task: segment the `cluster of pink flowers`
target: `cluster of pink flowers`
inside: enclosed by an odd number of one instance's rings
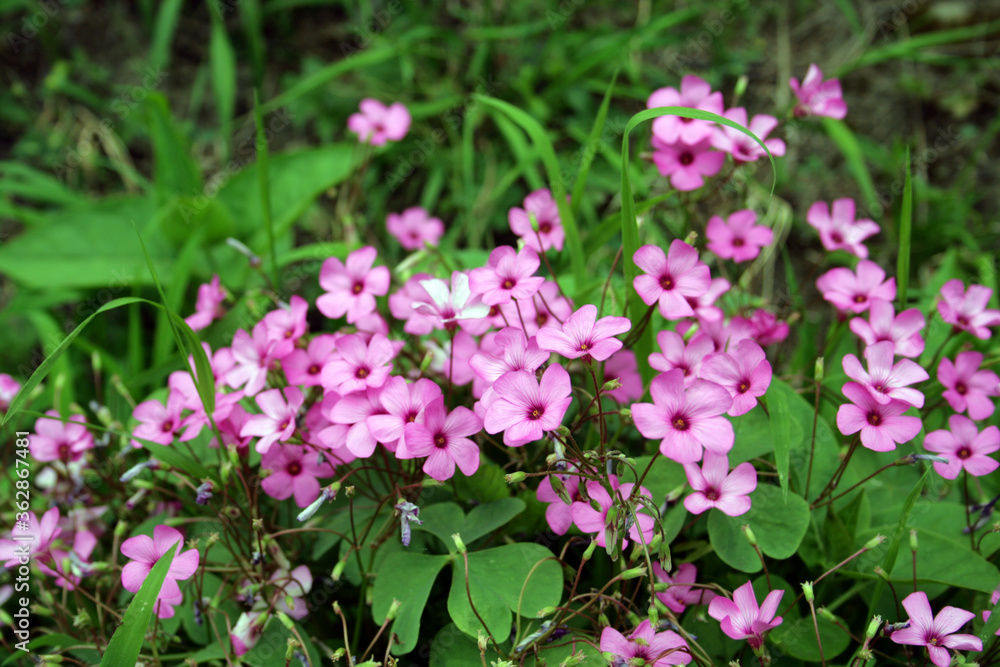
[[[34,512],[19,513],[16,524],[11,532],[11,538],[0,538],[0,560],[7,569],[34,561],[43,574],[54,578],[56,585],[71,592],[80,584],[81,580],[94,572],[91,557],[99,538],[104,532],[104,524],[99,520],[106,506],[72,509],[67,516],[61,516],[59,507],[52,507],[39,519]]]

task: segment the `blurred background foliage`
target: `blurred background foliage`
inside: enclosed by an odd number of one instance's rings
[[[875,261],[893,267],[906,149],[911,150],[915,201],[910,294],[924,304],[946,278],[957,276],[996,288],[1000,230],[996,136],[1000,128],[1000,3],[968,0],[653,2],[527,2],[244,0],[103,2],[83,0],[0,0],[0,328],[0,368],[23,381],[72,328],[114,297],[156,295],[132,225],[141,233],[175,311],[190,313],[197,285],[218,272],[239,303],[206,337],[213,346],[225,345],[267,305],[245,289],[266,284],[224,240],[234,236],[265,259],[269,252],[255,158],[254,98],[259,95],[270,156],[268,172],[282,296],[316,297],[321,260],[359,242],[374,244],[391,267],[405,256],[384,234],[386,214],[420,204],[447,223],[443,248],[467,267],[482,261],[493,245],[513,242],[506,213],[530,191],[547,185],[534,145],[514,122],[471,97],[474,93],[503,99],[527,111],[546,128],[558,154],[567,190],[590,157],[594,157],[578,208],[589,268],[608,265],[617,250],[621,141],[625,123],[658,87],[677,86],[683,74],[698,74],[724,93],[727,105],[783,117],[793,102],[787,78],[802,78],[811,62],[841,79],[849,111],[844,123],[790,120],[777,133],[790,147],[777,166],[775,198],[769,200],[771,170],[746,167],[691,208],[699,218],[752,206],[787,232],[781,261],[764,268],[760,292],[782,317],[801,318],[792,339],[819,339],[819,325],[805,308],[816,297],[809,277],[824,255],[804,216],[811,202],[852,196],[884,229],[872,245]],[[64,379],[60,404],[94,397],[114,406],[117,395],[106,382],[93,395],[74,396],[74,375],[96,358],[106,374],[119,375],[136,397],[161,386],[178,362],[165,318],[136,306],[99,316],[55,369]],[[667,204],[639,208],[651,239],[665,241],[684,230],[676,196],[648,160],[648,124],[634,133],[631,167],[636,199]],[[345,123],[365,96],[406,103],[415,121],[405,140],[365,156]],[[816,343],[791,344],[793,372],[813,363]],[[590,137],[599,105],[616,71],[604,130]],[[359,182],[358,166],[371,159]]]

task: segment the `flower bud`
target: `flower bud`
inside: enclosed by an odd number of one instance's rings
[[[389,621],[394,620],[400,608],[402,603],[394,597],[386,614],[386,620]]]
[[[640,566],[624,570],[621,574],[621,578],[624,580],[628,580],[647,576],[646,575],[647,571],[645,566]]]
[[[340,579],[346,566],[346,561],[340,560],[334,567],[331,573],[331,577],[335,582],[339,582]]]
[[[825,607],[821,607],[816,610],[819,615],[828,621],[832,623],[836,623],[836,616]]]
[[[516,471],[516,472],[505,475],[505,480],[508,485],[523,482],[526,478],[526,474],[522,471]]]
[[[696,231],[691,231],[686,237],[684,241],[686,243],[689,245],[694,246],[697,239],[699,235]]]
[[[648,611],[648,617],[650,624],[653,628],[657,628],[659,623],[659,612],[655,604],[650,604]]]
[[[462,554],[465,554],[467,550],[465,545],[460,536],[458,532],[451,535],[451,536],[455,544],[457,551]]]
[[[877,535],[867,542],[864,547],[865,550],[871,550],[875,548],[884,542],[886,538],[881,535]]]
[[[917,530],[912,528],[909,532],[909,542],[910,548],[912,552],[917,552],[918,548]]]
[[[601,389],[602,392],[608,392],[616,390],[621,388],[622,384],[618,378],[613,378],[604,383]]]
[[[880,627],[882,623],[882,619],[879,615],[875,615],[870,622],[866,630],[866,638],[870,639],[876,636]]]
[[[596,539],[592,538],[591,542],[586,549],[583,555],[582,560],[585,562],[592,557],[597,545]]]
[[[818,357],[815,362],[814,369],[814,378],[817,384],[823,383],[824,375],[824,357]]]
[[[749,524],[742,525],[742,530],[748,542],[752,547],[756,547],[758,544],[757,540]]]
[[[624,420],[632,420],[632,415],[630,408],[623,408],[619,410],[620,417]]]
[[[553,606],[548,606],[543,608],[537,612],[537,618],[544,618],[555,613],[557,610],[557,608]]]
[[[813,589],[812,582],[802,582],[801,586],[805,598],[807,602],[813,602],[814,598],[814,593]]]
[[[275,614],[281,623],[290,631],[294,630],[294,624],[291,618],[289,617],[283,612],[279,610],[275,612]]]
[[[488,636],[483,632],[481,628],[477,628],[477,645],[481,653],[487,649]]]

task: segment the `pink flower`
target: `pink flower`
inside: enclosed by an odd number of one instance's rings
[[[411,124],[411,117],[409,111],[402,103],[396,102],[387,107],[378,100],[367,98],[360,101],[360,113],[352,114],[348,120],[348,129],[357,135],[362,143],[367,142],[374,146],[380,146],[385,144],[387,140],[398,141],[405,137]]]
[[[807,222],[818,230],[821,242],[827,251],[844,250],[861,258],[868,258],[868,251],[862,242],[880,231],[880,226],[870,219],[855,220],[855,201],[850,198],[843,198],[833,201],[832,210],[826,202],[816,201],[807,211]]]
[[[679,463],[693,463],[702,459],[703,448],[715,454],[725,454],[732,448],[734,440],[732,424],[722,416],[732,406],[733,400],[728,391],[717,384],[704,380],[696,380],[685,390],[682,370],[674,369],[653,379],[650,390],[654,403],[637,403],[632,406],[632,414],[636,427],[644,437],[661,440],[660,453]]]
[[[616,378],[621,384],[620,388],[603,393],[605,396],[609,396],[621,403],[626,403],[641,398],[644,393],[644,385],[638,370],[635,354],[630,350],[621,350],[607,359],[604,365],[604,374],[603,381],[607,382]]]
[[[490,326],[486,318],[491,308],[483,303],[479,295],[473,295],[470,286],[470,278],[466,273],[455,271],[452,275],[450,289],[448,283],[440,279],[431,279],[421,280],[419,284],[427,298],[420,294],[412,301],[411,306],[414,314],[422,318],[433,328],[454,331],[459,325],[469,333],[476,335],[484,333]],[[411,333],[429,333],[430,329],[423,331],[426,326],[420,323],[417,330],[407,330]]]
[[[51,562],[44,559],[37,561],[38,567],[43,573],[56,579],[56,585],[70,591],[74,590],[83,577],[91,573],[90,557],[97,543],[97,537],[88,530],[79,530],[73,536],[73,548],[69,551],[56,548],[51,549]]]
[[[424,281],[434,279],[427,273],[417,273],[409,278],[400,289],[389,295],[388,304],[392,317],[398,320],[405,320],[404,331],[415,335],[423,335],[431,332],[434,328],[434,313],[427,315],[417,311],[413,307],[417,301],[429,304],[435,303],[421,284]]]
[[[133,593],[138,592],[153,567],[172,547],[175,555],[159,593],[157,600],[169,603],[164,607],[158,607],[157,611],[160,618],[166,618],[173,615],[172,605],[180,602],[182,593],[177,582],[190,578],[198,568],[200,557],[198,549],[191,549],[181,553],[184,538],[178,530],[164,525],[159,525],[154,528],[153,537],[141,535],[127,539],[121,545],[121,553],[133,561],[123,566],[121,578],[124,588]]]
[[[233,388],[242,387],[246,396],[254,396],[266,385],[267,373],[275,364],[275,360],[286,357],[292,350],[295,344],[285,339],[275,339],[269,336],[265,322],[261,321],[254,326],[252,337],[243,330],[238,330],[234,336],[232,347],[232,353],[236,363],[225,375],[226,382]]]
[[[842,98],[841,86],[839,80],[834,78],[824,81],[822,72],[816,64],[810,64],[806,76],[800,85],[798,80],[793,77],[789,79],[789,84],[799,103],[795,109],[795,115],[800,117],[809,115],[822,116],[837,119],[843,119],[847,112],[847,107]]]
[[[282,362],[282,370],[284,371],[289,384],[305,387],[321,386],[321,373],[324,366],[334,353],[338,336],[327,334],[322,334],[314,337],[310,340],[307,349],[294,349]]]
[[[885,404],[878,402],[869,390],[856,382],[846,382],[841,390],[852,403],[841,405],[837,415],[837,425],[842,434],[850,435],[861,431],[861,442],[865,447],[874,451],[893,451],[898,443],[907,442],[918,434],[921,428],[920,418],[909,416],[902,416],[911,406],[907,402],[891,399]]]
[[[698,76],[687,75],[682,78],[680,91],[670,87],[660,88],[652,93],[647,102],[647,108],[679,106],[702,110],[721,115],[724,107],[722,92],[712,92],[710,85]],[[683,142],[690,145],[711,137],[715,127],[714,123],[698,119],[689,119],[671,115],[657,117],[653,121],[652,130],[654,137],[666,143]]]
[[[978,370],[984,355],[975,351],[966,351],[957,355],[954,364],[947,357],[941,361],[937,371],[937,379],[945,388],[943,395],[953,410],[960,413],[968,410],[969,417],[974,420],[988,419],[994,412],[994,403],[989,398],[1000,395],[998,388],[1000,378],[991,370]]]
[[[480,350],[470,358],[469,364],[473,371],[488,384],[492,384],[506,373],[516,371],[525,371],[533,373],[550,359],[550,352],[540,349],[534,336],[528,339],[520,328],[508,327],[495,334],[494,341],[501,351],[502,357]]]
[[[427,346],[432,354],[432,361],[429,369],[440,375],[445,382],[449,380],[455,386],[463,386],[473,381],[476,376],[470,364],[471,359],[479,350],[478,345],[474,337],[464,331],[458,331],[450,341],[440,345],[433,341],[429,341]]]
[[[28,512],[26,520],[16,524],[11,533],[11,539],[4,538],[0,540],[0,560],[6,568],[15,567],[24,556],[40,558],[47,554],[55,541],[60,535],[63,529],[58,526],[60,515],[59,507],[52,507],[39,520],[34,512]],[[28,535],[32,536],[30,540],[23,539]],[[27,555],[22,549],[27,548]]]
[[[537,336],[538,346],[543,350],[555,352],[568,359],[582,358],[585,364],[592,360],[603,361],[621,348],[623,343],[614,337],[632,328],[629,318],[609,316],[597,320],[597,307],[591,304],[587,304],[580,307],[575,313],[565,320],[560,328],[550,327],[539,330]]]
[[[871,299],[893,300],[896,295],[895,277],[885,280],[885,272],[874,262],[864,259],[858,262],[856,274],[849,269],[841,267],[832,269],[821,276],[817,281],[817,288],[823,293],[823,297],[841,310],[857,314],[868,310]]]
[[[263,455],[261,461],[261,469],[272,471],[261,481],[261,487],[270,497],[280,500],[286,500],[294,494],[296,505],[303,509],[319,497],[321,488],[318,478],[334,476],[334,468],[321,458],[318,453],[305,447],[287,444],[282,446],[269,448]]]
[[[557,430],[572,400],[570,377],[566,370],[557,364],[552,364],[545,371],[540,382],[536,380],[534,374],[522,371],[506,373],[493,384],[495,397],[488,407],[484,421],[486,433],[494,434],[504,431],[504,443],[509,446],[516,447],[541,439],[544,432]]]
[[[559,535],[564,535],[569,529],[573,523],[572,512],[572,504],[583,501],[579,491],[580,477],[576,475],[560,475],[560,480],[565,488],[566,494],[570,500],[569,505],[557,494],[553,488],[550,476],[544,477],[536,492],[536,497],[538,501],[549,504],[546,510],[546,519],[552,531]],[[572,471],[576,470],[575,466],[569,466]]]
[[[234,655],[242,656],[252,649],[263,634],[265,626],[270,617],[265,615],[263,611],[257,612],[242,612],[231,631],[230,636]]]
[[[765,150],[753,139],[737,129],[720,125],[711,140],[714,147],[731,154],[737,163],[752,162],[767,156]],[[785,152],[785,144],[783,140],[775,138],[767,139],[768,134],[778,125],[778,120],[772,116],[761,114],[755,115],[748,125],[746,109],[740,107],[736,107],[726,111],[723,116],[748,129],[762,141],[773,156],[782,156]]]
[[[241,437],[252,436],[260,437],[255,447],[258,453],[265,454],[275,442],[286,442],[296,430],[296,416],[304,401],[303,393],[296,387],[288,387],[283,389],[273,389],[265,391],[256,396],[256,401],[264,414],[251,415],[240,431]]]
[[[326,293],[317,298],[316,305],[323,315],[334,320],[346,315],[347,322],[353,324],[376,309],[376,296],[383,296],[387,294],[390,282],[390,272],[385,266],[371,267],[378,253],[372,246],[365,246],[349,254],[344,264],[336,257],[329,257],[321,267],[319,282]]]
[[[198,331],[207,327],[214,320],[222,317],[225,313],[222,304],[228,296],[225,289],[221,287],[219,275],[215,274],[210,283],[206,283],[199,286],[195,309],[195,313],[184,320],[192,330]]]
[[[757,405],[757,398],[765,394],[772,380],[772,369],[762,348],[754,340],[744,339],[738,343],[733,353],[717,353],[706,358],[702,368],[702,378],[714,382],[728,390],[734,400],[728,412],[729,416],[738,416],[744,414]]]
[[[696,298],[706,293],[710,284],[710,272],[708,266],[700,262],[697,250],[682,241],[676,239],[670,244],[669,253],[665,254],[661,248],[651,245],[644,245],[635,252],[634,261],[645,273],[635,277],[634,287],[645,304],[650,306],[658,302],[660,313],[669,320],[693,316],[694,312],[687,300],[688,297]]]
[[[426,243],[436,247],[444,233],[444,224],[440,219],[433,217],[422,207],[411,207],[404,210],[401,214],[393,213],[388,214],[386,223],[387,231],[394,236],[406,250],[421,250]]]
[[[956,634],[955,632],[975,617],[973,613],[956,607],[946,606],[934,617],[926,593],[921,591],[910,594],[901,602],[909,616],[908,627],[893,632],[890,637],[894,643],[907,645],[926,646],[932,663],[938,667],[948,667],[951,663],[952,659],[948,649],[983,651],[983,645],[979,638],[970,634]]]
[[[868,365],[868,372],[863,369],[856,355],[848,354],[843,357],[842,363],[845,373],[871,392],[874,399],[881,404],[886,404],[894,399],[906,402],[918,408],[924,407],[924,394],[918,390],[906,386],[929,379],[928,373],[916,363],[908,359],[904,359],[893,365],[894,353],[894,344],[890,341],[884,341],[867,347],[864,352]]]
[[[557,205],[549,189],[545,188],[529,193],[524,200],[524,208],[512,207],[509,211],[508,218],[511,230],[521,238],[527,246],[539,253],[553,248],[560,252],[563,248],[565,237]]]
[[[536,293],[545,279],[533,275],[541,263],[535,250],[526,246],[519,253],[509,246],[501,246],[491,252],[487,266],[473,269],[470,274],[470,286],[472,293],[481,295],[484,303],[488,305],[499,305],[510,303],[512,299],[526,300]]]
[[[482,422],[470,409],[458,406],[448,414],[444,406],[444,398],[440,396],[430,402],[425,409],[423,422],[408,422],[404,429],[407,454],[406,458],[416,458],[427,457],[422,469],[426,474],[439,481],[447,480],[454,475],[456,464],[465,476],[472,476],[479,467],[479,447],[467,437],[482,431]],[[397,457],[402,458],[397,450]]]
[[[755,225],[757,217],[752,210],[741,210],[733,213],[724,221],[720,216],[711,216],[706,228],[706,235],[709,240],[706,248],[722,259],[731,259],[737,263],[755,259],[759,254],[762,247],[770,245],[773,241],[773,232],[769,227]]]
[[[693,514],[700,514],[712,508],[716,508],[728,516],[738,516],[746,513],[752,507],[749,494],[757,488],[757,475],[753,465],[748,462],[740,463],[730,474],[727,455],[706,451],[701,469],[693,463],[684,464],[684,469],[693,492],[684,499],[684,507]]]
[[[687,144],[682,142],[668,143],[661,140],[654,134],[652,140],[654,150],[652,159],[661,175],[670,177],[671,187],[681,191],[691,191],[703,186],[705,177],[713,176],[720,171],[725,161],[725,153],[712,149],[711,138],[705,138],[693,144]]]
[[[749,334],[761,347],[782,342],[788,337],[789,329],[787,322],[779,321],[775,314],[759,308],[752,315],[750,319],[746,321],[749,327]]]
[[[664,330],[657,334],[657,342],[663,353],[651,353],[648,358],[649,365],[654,369],[664,373],[674,369],[680,369],[683,373],[685,386],[689,386],[700,377],[702,364],[706,357],[714,351],[714,343],[710,337],[702,333],[695,334],[686,345],[682,336],[674,331]]]
[[[71,416],[68,422],[59,421],[59,412],[49,409],[46,414],[53,418],[39,418],[35,424],[35,433],[29,436],[29,445],[31,456],[39,462],[46,462],[59,460],[65,462],[75,461],[81,458],[85,451],[94,447],[93,437],[85,425],[85,417],[79,414]]]
[[[990,337],[989,327],[1000,324],[1000,311],[986,308],[992,293],[992,289],[979,285],[970,285],[967,291],[964,290],[962,280],[952,278],[941,287],[942,300],[937,303],[938,311],[944,321],[950,323],[958,330],[967,331],[978,338],[984,340]]]
[[[659,582],[671,584],[665,591],[657,593],[657,597],[670,609],[677,614],[683,613],[687,606],[693,604],[706,604],[718,595],[705,588],[695,588],[691,586],[696,580],[697,570],[696,566],[690,563],[684,563],[678,566],[677,571],[672,577],[665,572],[658,562],[653,562],[653,572]]]
[[[361,334],[352,334],[341,337],[337,342],[337,349],[341,357],[330,361],[321,370],[321,382],[323,387],[343,395],[368,388],[379,388],[386,382],[393,367],[392,359],[396,356],[396,348],[383,334],[375,334],[367,344]]]
[[[730,283],[724,278],[713,278],[710,283],[708,289],[705,293],[698,296],[687,296],[685,298],[698,320],[713,321],[721,321],[724,316],[722,309],[714,305],[717,299],[729,290],[731,287]]]
[[[275,586],[276,608],[297,620],[301,620],[309,615],[309,607],[307,602],[304,598],[311,590],[313,583],[313,578],[308,566],[302,565],[295,568],[290,572],[285,568],[278,568],[268,579],[269,583]],[[291,607],[287,602],[287,598],[291,598]]]
[[[581,501],[572,503],[571,511],[573,520],[582,532],[596,534],[596,544],[601,547],[606,547],[606,527],[608,510],[619,500],[619,504],[630,497],[635,486],[633,483],[620,484],[616,475],[609,475],[609,482],[615,494],[615,500],[599,482],[591,480],[586,482],[587,495],[599,504],[601,509],[597,510],[588,502]],[[637,507],[636,514],[638,525],[633,522],[627,532],[628,537],[635,541],[648,544],[652,538],[655,519]],[[651,499],[651,493],[644,487],[640,487],[639,494]],[[627,548],[628,540],[622,535],[622,549]],[[625,517],[620,515],[620,520]]]
[[[179,392],[171,392],[168,396],[166,406],[153,398],[137,405],[133,412],[133,417],[141,423],[133,430],[133,436],[154,442],[163,445],[171,444],[179,431],[185,425],[181,414],[184,408],[185,396]],[[132,439],[132,446],[139,448],[144,445],[138,440]]]
[[[849,324],[851,330],[862,339],[867,346],[884,341],[891,341],[894,345],[894,355],[913,358],[920,356],[924,349],[925,343],[919,332],[925,327],[924,315],[916,308],[908,309],[896,316],[892,302],[881,299],[871,299],[868,322],[861,318],[853,318]]]
[[[330,449],[337,458],[345,462],[356,458],[367,458],[373,454],[378,441],[367,424],[368,417],[387,413],[381,402],[381,388],[369,388],[365,391],[354,392],[338,399],[335,394],[329,393],[324,397],[323,406],[324,411],[333,425],[324,429],[318,434],[321,444]],[[394,449],[396,442],[383,442],[387,449]]]
[[[297,295],[291,295],[290,304],[285,304],[269,312],[262,320],[267,328],[269,338],[276,340],[286,340],[296,342],[305,334],[308,326],[307,322],[308,302]],[[288,349],[285,356],[293,350]]]
[[[614,664],[627,665],[646,665],[650,667],[666,667],[674,665],[685,665],[691,662],[692,657],[685,641],[681,636],[671,630],[655,632],[648,619],[644,619],[627,638],[609,625],[602,630],[600,645],[601,651],[612,654],[621,661]]]
[[[758,649],[763,645],[763,634],[782,623],[782,617],[774,617],[784,592],[780,589],[771,591],[765,598],[763,604],[759,607],[750,581],[734,590],[733,600],[720,596],[713,599],[709,604],[708,612],[711,617],[719,621],[722,631],[733,640],[746,639],[751,648]]]
[[[9,375],[4,373],[0,373],[0,414],[5,414],[9,408],[11,402],[20,390],[21,384],[15,380]]]
[[[948,463],[934,462],[934,469],[945,479],[956,479],[963,469],[972,476],[984,476],[996,470],[1000,464],[988,455],[1000,450],[1000,429],[995,425],[989,426],[980,433],[972,420],[961,415],[952,415],[949,419],[950,430],[936,430],[927,434],[924,443],[924,448],[931,452],[942,454],[948,458]]]
[[[434,400],[442,395],[442,389],[430,379],[422,378],[408,385],[404,378],[397,376],[389,379],[383,387],[379,396],[381,404],[385,412],[367,416],[365,424],[376,441],[387,443],[393,443],[400,441],[396,448],[397,456],[408,451],[404,441],[399,440],[404,437],[405,424],[423,420],[425,408]]]

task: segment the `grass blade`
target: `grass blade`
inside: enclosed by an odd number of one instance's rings
[[[841,121],[829,118],[822,118],[822,122],[826,132],[842,152],[847,162],[848,169],[854,177],[860,187],[868,208],[877,210],[881,207],[872,178],[864,159],[859,142],[849,128]]]
[[[176,553],[176,548],[172,545],[154,566],[126,611],[121,626],[114,632],[99,667],[133,667],[138,663],[138,659],[153,612],[156,600]]]
[[[905,162],[905,178],[899,225],[899,245],[897,265],[897,281],[899,310],[905,309],[910,270],[912,219],[913,200],[910,158],[909,148],[907,148]]]
[[[269,254],[272,266],[272,279],[275,290],[279,284],[278,277],[278,269],[271,207],[269,169],[268,144],[263,122],[263,114],[260,102],[259,90],[255,90],[254,100],[254,111],[256,130],[256,144],[258,181],[260,193],[264,225],[268,235]]]
[[[585,144],[579,172],[572,190],[571,207],[574,215],[579,212],[583,197],[584,190],[591,165],[597,153],[596,146],[605,124],[612,94],[620,70],[616,70],[607,88],[592,129]]]
[[[224,24],[219,3],[211,2],[210,9],[212,27],[209,46],[209,54],[212,84],[221,135],[224,141],[224,159],[228,161],[231,150],[231,131],[236,99],[236,56]]]
[[[170,49],[176,29],[181,9],[183,5],[183,0],[165,0],[161,5],[156,17],[149,57],[150,66],[154,71],[166,67],[170,59]]]
[[[475,98],[487,105],[505,113],[527,133],[539,154],[547,175],[553,197],[557,205],[565,234],[573,272],[575,289],[580,290],[587,281],[585,256],[573,212],[566,200],[566,191],[561,178],[557,157],[551,141],[542,126],[531,116],[522,110],[506,102],[491,97],[475,94]]]

